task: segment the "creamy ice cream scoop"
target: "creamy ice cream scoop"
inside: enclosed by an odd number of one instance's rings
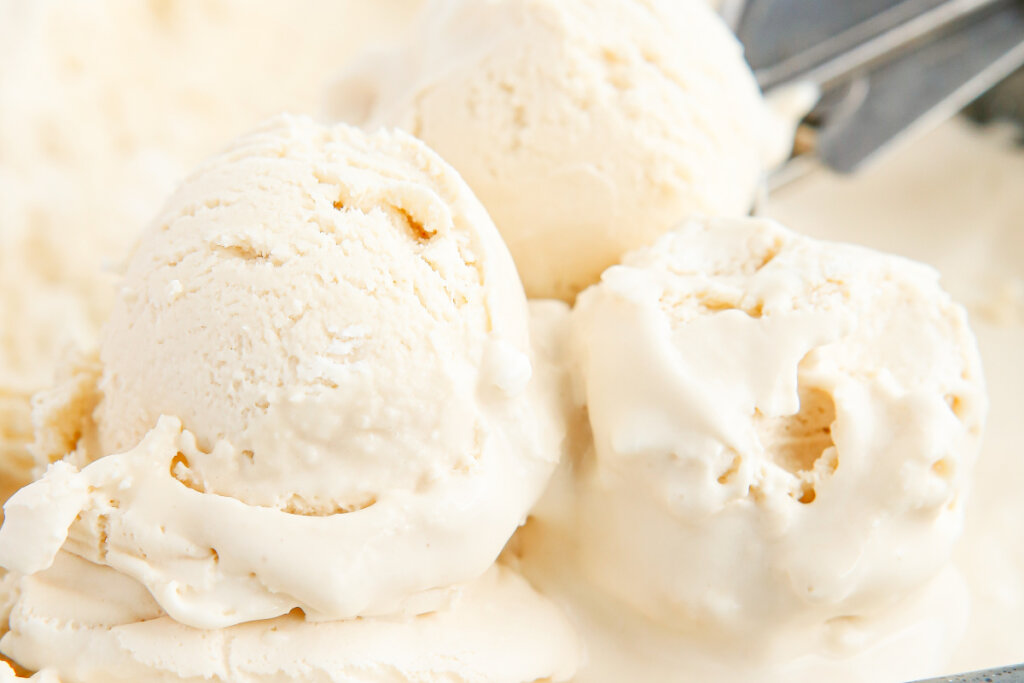
[[[329,130],[298,119],[282,119],[239,143],[197,173],[181,187],[135,250],[101,341],[102,396],[96,415],[101,452],[112,453],[134,447],[162,413],[179,417],[204,451],[230,440],[233,453],[190,460],[187,477],[203,490],[302,515],[321,515],[361,509],[389,491],[425,488],[451,472],[472,470],[485,449],[492,447],[501,428],[530,433],[533,424],[496,426],[496,412],[523,395],[531,373],[525,305],[513,267],[487,216],[458,177],[435,155],[405,136],[366,136],[344,128]]]
[[[451,586],[483,575],[536,499],[556,462],[562,430],[557,412],[547,410],[543,378],[534,376],[525,299],[510,257],[488,216],[455,171],[421,143],[402,133],[366,134],[348,126],[322,127],[305,118],[281,117],[240,140],[187,179],[135,248],[95,363],[83,363],[61,390],[39,400],[37,455],[48,462],[77,449],[9,502],[0,540],[2,564],[27,574],[46,568],[61,547],[141,581],[167,615],[186,625],[210,629],[285,614],[298,606],[313,620],[436,609]]]
[[[785,147],[784,127],[770,115],[734,37],[705,1],[568,0],[440,0],[428,5],[408,39],[392,51],[369,53],[349,67],[331,91],[328,106],[330,116],[367,127],[400,126],[427,142],[461,173],[488,210],[509,245],[529,296],[571,299],[629,249],[648,244],[687,214],[742,215],[748,211],[763,170]]]
[[[986,403],[978,353],[963,310],[937,285],[937,273],[923,265],[860,248],[803,238],[766,219],[738,219],[689,223],[628,256],[579,297],[570,325],[576,368],[593,432],[593,454],[581,457],[575,482],[577,538],[582,569],[602,589],[660,623],[713,638],[746,638],[752,649],[805,628],[875,614],[913,592],[945,567],[961,525],[967,488],[979,443]]]

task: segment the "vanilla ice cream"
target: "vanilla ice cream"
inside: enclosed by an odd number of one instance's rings
[[[912,595],[946,567],[961,527],[966,494],[979,442],[986,403],[978,353],[964,313],[937,285],[937,273],[921,265],[851,246],[813,241],[760,218],[691,222],[661,238],[654,246],[633,252],[578,298],[571,320],[570,343],[593,436],[592,449],[577,456],[573,481],[565,488],[572,499],[570,527],[579,570],[599,588],[654,621],[708,643],[742,643],[744,657],[756,660],[778,646],[794,657],[819,651],[822,631],[876,616]]]
[[[563,427],[543,394],[545,379],[533,376],[526,302],[509,256],[487,215],[457,174],[426,147],[403,133],[368,135],[343,125],[327,129],[302,118],[281,117],[237,142],[187,180],[143,236],[131,259],[97,358],[77,363],[58,387],[38,400],[36,455],[54,462],[43,477],[8,500],[0,544],[3,565],[28,575],[48,568],[61,548],[139,581],[168,616],[189,627],[216,628],[283,615],[298,607],[312,620],[433,611],[447,605],[456,586],[485,573],[542,490],[558,458]]]
[[[740,215],[748,212],[763,169],[787,147],[783,126],[770,115],[734,37],[707,4],[696,0],[636,2],[632,0],[443,0],[427,5],[410,37],[392,51],[370,53],[354,62],[332,91],[328,107],[330,116],[367,127],[401,126],[423,140],[455,166],[487,208],[510,248],[529,296],[570,299],[629,249],[649,243],[687,214]]]

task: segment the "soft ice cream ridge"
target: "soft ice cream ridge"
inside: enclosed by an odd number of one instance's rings
[[[282,615],[297,607],[315,620],[437,609],[453,586],[482,576],[539,495],[558,457],[561,428],[532,374],[526,306],[512,263],[487,215],[455,173],[423,145],[401,133],[367,135],[344,126],[323,128],[305,119],[284,117],[239,141],[187,180],[140,241],[132,258],[99,352],[95,400],[82,401],[90,382],[79,382],[63,404],[98,406],[82,413],[77,429],[38,440],[37,454],[44,463],[74,451],[68,462],[59,461],[9,502],[0,540],[0,557],[7,568],[30,574],[49,567],[60,548],[141,581],[164,611],[181,624],[210,629]],[[56,425],[67,424],[67,412],[40,400],[40,413],[57,415]]]

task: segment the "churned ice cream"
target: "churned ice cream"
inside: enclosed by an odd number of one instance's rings
[[[787,137],[768,111],[734,37],[710,7],[702,2],[610,0],[490,0],[484,1],[442,0],[428,4],[409,38],[390,51],[372,52],[355,61],[334,87],[329,102],[330,116],[368,127],[401,126],[429,144],[460,172],[487,208],[512,252],[529,296],[570,299],[628,250],[648,243],[688,214],[741,215],[748,211],[764,168],[783,153]]]
[[[592,448],[582,441],[570,480],[553,491],[571,499],[536,510],[540,522],[571,537],[560,547],[549,542],[542,552],[559,552],[599,589],[656,623],[714,646],[742,644],[743,659],[761,663],[769,677],[779,648],[792,660],[822,650],[822,633],[875,618],[931,582],[947,565],[962,524],[965,500],[979,443],[986,403],[979,356],[963,310],[938,287],[936,271],[909,261],[860,248],[810,240],[760,218],[690,222],[605,272],[600,283],[580,294],[571,316],[568,345],[593,437]],[[962,589],[954,585],[940,597],[951,603]]]
[[[36,455],[47,472],[8,501],[0,542],[0,561],[23,575],[3,650],[29,666],[53,666],[73,680],[101,680],[104,669],[186,675],[168,660],[151,661],[120,635],[165,613],[172,640],[235,639],[234,633],[191,631],[238,626],[241,642],[267,629],[250,623],[300,612],[298,622],[332,622],[315,632],[360,637],[391,626],[338,625],[336,621],[379,614],[407,621],[428,611],[457,631],[492,615],[499,633],[505,617],[532,642],[554,637],[540,649],[541,668],[528,677],[498,668],[482,680],[528,680],[571,673],[575,645],[567,628],[522,581],[494,569],[490,580],[481,579],[539,495],[557,461],[563,428],[534,369],[525,299],[509,255],[486,213],[456,173],[421,143],[402,133],[366,134],[343,125],[327,129],[303,118],[281,117],[237,142],[190,177],[145,232],[132,255],[96,358],[72,362],[62,382],[36,400]],[[146,613],[99,617],[90,610],[65,617],[82,625],[65,648],[51,630],[64,619],[44,596],[93,584],[101,585],[120,580]],[[450,665],[430,664],[425,650],[403,652],[415,670],[456,672],[487,652],[464,654],[454,633],[433,656],[452,659]],[[233,681],[247,665],[231,663],[196,673]],[[311,641],[311,667],[331,664]],[[418,622],[401,627],[412,633],[431,628]],[[520,655],[532,663],[531,643]],[[563,659],[545,669],[555,651]],[[305,680],[295,670],[283,680]]]

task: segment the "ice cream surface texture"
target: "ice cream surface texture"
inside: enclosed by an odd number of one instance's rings
[[[593,449],[577,459],[572,490],[580,569],[595,585],[654,621],[711,641],[742,642],[751,653],[776,642],[792,644],[830,622],[874,616],[922,587],[947,565],[962,517],[986,407],[979,356],[963,310],[938,287],[936,272],[919,264],[856,247],[810,240],[761,218],[692,222],[664,236],[653,246],[633,252],[579,297],[571,317],[571,346],[593,434]]]
[[[742,215],[748,211],[764,167],[786,142],[782,127],[768,112],[736,40],[705,2],[662,0],[439,0],[427,6],[409,38],[392,51],[368,53],[344,72],[329,101],[330,116],[367,127],[399,125],[426,142],[458,170],[487,208],[511,250],[529,296],[570,299],[629,249],[648,244],[687,214]]]
[[[448,609],[413,617],[384,617],[312,623],[295,614],[211,631],[192,629],[168,618],[140,584],[112,570],[63,553],[49,570],[22,580],[3,647],[25,665],[59,670],[62,682],[106,683],[112,681],[207,681],[342,682],[390,683],[456,681],[521,683],[541,679],[563,680],[572,673],[578,645],[563,615],[516,574],[498,565],[460,591]]]
[[[281,117],[240,140],[188,179],[145,233],[132,256],[96,362],[82,364],[65,385],[73,388],[40,401],[39,425],[54,424],[56,433],[36,441],[41,461],[58,460],[43,477],[10,500],[0,539],[2,564],[28,575],[47,568],[60,548],[139,580],[168,615],[188,627],[215,628],[283,615],[298,606],[313,620],[433,610],[446,603],[452,586],[482,576],[539,495],[558,458],[562,430],[557,413],[549,410],[531,359],[526,302],[508,253],[483,209],[455,172],[423,144],[402,133],[366,134],[347,126],[322,127],[305,118]],[[88,400],[90,381],[99,393]]]

